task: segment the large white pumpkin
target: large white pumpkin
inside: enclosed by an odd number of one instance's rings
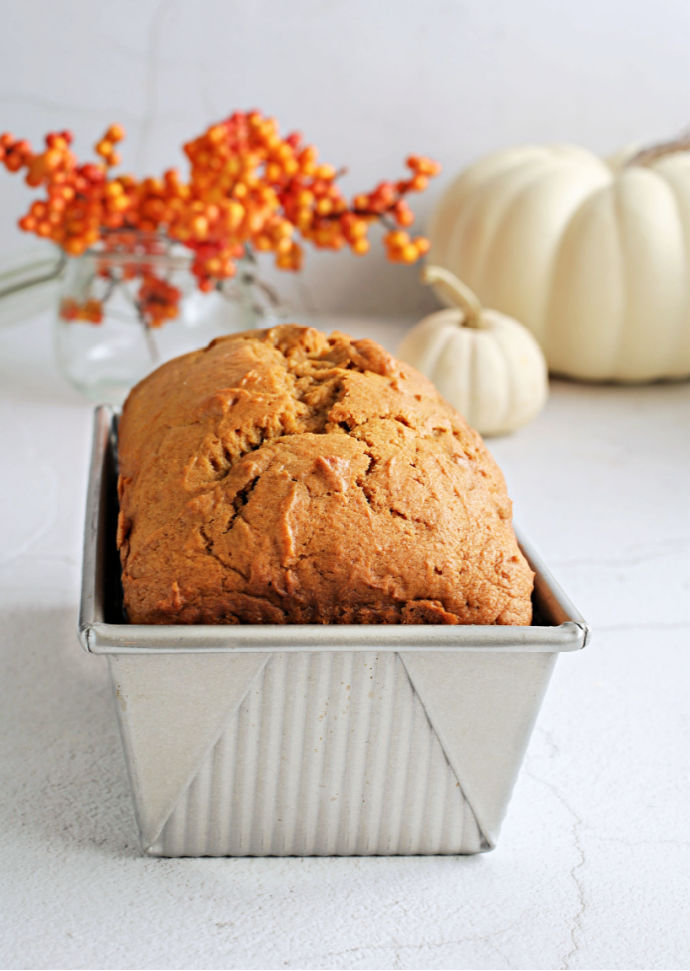
[[[503,434],[513,431],[534,417],[544,405],[548,394],[547,370],[543,355],[533,336],[517,321],[496,311],[483,308],[472,291],[445,269],[426,265],[422,280],[435,286],[454,307],[430,315],[413,327],[403,340],[397,355],[429,377],[443,397],[461,413],[472,427],[485,436]]]
[[[484,303],[517,318],[531,330],[545,352],[550,371],[588,380],[644,381],[690,375],[690,152],[673,143],[640,153],[628,151],[607,162],[583,148],[564,145],[546,147],[530,146],[498,152],[472,165],[451,184],[436,208],[430,228],[430,262],[446,267],[470,286]]]

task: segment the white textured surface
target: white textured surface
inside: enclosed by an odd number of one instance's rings
[[[444,165],[444,174],[412,202],[423,226],[432,204],[454,173],[480,155],[515,143],[573,141],[606,155],[629,143],[667,140],[688,124],[690,5],[687,0],[554,2],[550,0],[378,0],[247,0],[202,0],[100,0],[87,6],[86,0],[2,0],[0,40],[0,125],[37,143],[47,130],[73,128],[79,153],[84,156],[111,120],[123,122],[129,134],[122,153],[124,170],[155,174],[172,165],[184,165],[180,144],[233,110],[259,107],[318,145],[325,160],[350,169],[342,184],[348,194],[371,189],[382,179],[399,179],[404,158],[410,151],[434,156]],[[378,242],[363,261],[343,253],[310,253],[298,282],[301,298],[308,296],[317,309],[398,312],[435,304],[417,285],[417,268],[388,265]],[[3,170],[0,175],[0,253],[17,246],[16,218],[29,191]],[[282,285],[290,293],[292,280],[282,273]]]
[[[616,390],[557,383],[543,415],[515,435],[491,444],[506,472],[521,524],[595,630],[590,648],[559,660],[495,853],[473,858],[154,860],[140,857],[104,659],[83,655],[75,637],[82,519],[90,411],[51,371],[47,321],[37,321],[0,332],[1,513],[4,539],[0,553],[0,686],[0,964],[9,968],[687,968],[690,963],[690,834],[690,710],[688,706],[690,609],[690,384]],[[396,344],[394,327],[362,323],[359,329]]]

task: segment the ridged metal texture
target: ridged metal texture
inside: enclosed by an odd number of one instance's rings
[[[487,848],[474,816],[397,653],[276,654],[271,657],[180,798],[150,853],[163,856],[332,855],[475,853]]]

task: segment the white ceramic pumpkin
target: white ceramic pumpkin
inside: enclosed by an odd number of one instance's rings
[[[626,151],[607,161],[584,149],[567,145],[544,147],[530,146],[498,152],[472,165],[451,184],[436,208],[430,228],[430,260],[460,276],[485,303],[517,318],[529,328],[540,343],[552,371],[581,379],[635,382],[690,375],[690,141],[659,145],[642,152]]]
[[[430,378],[444,398],[455,407],[476,430],[487,436],[510,432],[534,417],[544,404],[548,393],[547,369],[543,354],[531,334],[516,321],[496,311],[483,308],[472,291],[446,270],[430,265],[423,272],[423,281],[434,285],[454,307],[431,314],[411,329],[399,346],[398,355]]]

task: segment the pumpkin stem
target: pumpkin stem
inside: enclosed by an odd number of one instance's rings
[[[625,164],[626,167],[633,165],[645,165],[652,162],[666,155],[677,152],[690,150],[690,128],[680,133],[677,137],[671,140],[654,144],[646,147],[640,150],[629,159]]]
[[[482,306],[474,292],[451,272],[437,265],[426,265],[422,271],[421,278],[423,283],[435,285],[436,289],[454,305],[460,308],[464,314],[462,325],[472,328],[479,328],[482,311]]]

